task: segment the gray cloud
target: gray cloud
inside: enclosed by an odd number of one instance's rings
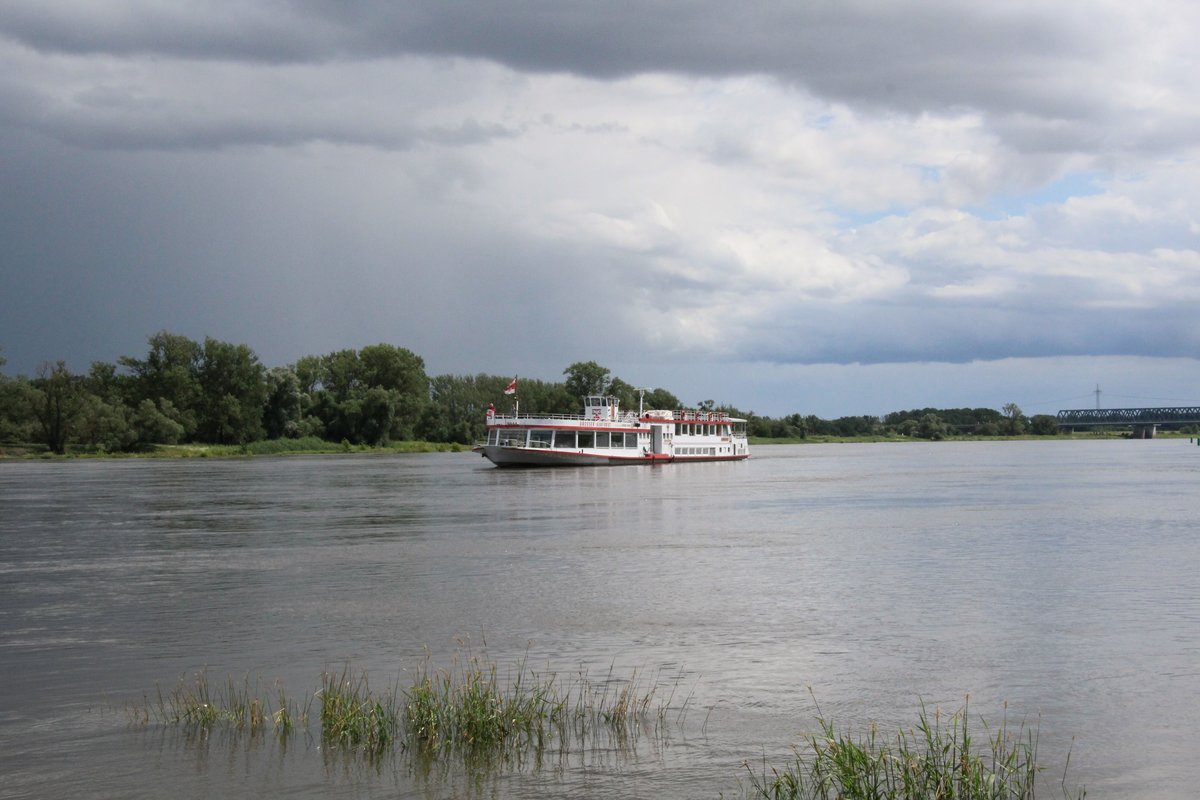
[[[0,7],[0,30],[31,47],[52,52],[284,63],[309,63],[418,55],[490,59],[519,71],[562,72],[600,79],[615,79],[648,72],[669,72],[708,78],[762,73],[831,100],[917,114],[933,109],[980,108],[995,116],[997,129],[1023,150],[1086,148],[1097,136],[1091,125],[1107,122],[1118,109],[1128,110],[1111,75],[1096,67],[1126,55],[1142,60],[1116,7],[1073,9],[1039,3],[977,4],[939,1],[900,5],[874,2],[783,4],[771,2],[729,3],[555,2],[444,3],[438,0],[338,2],[296,0],[290,3],[58,3],[50,7],[33,0],[16,0]],[[1153,122],[1124,147],[1176,146],[1181,139]],[[1096,78],[1081,85],[1080,72]],[[1185,128],[1195,134],[1194,118]],[[1167,7],[1177,14],[1187,6]],[[1188,80],[1186,69],[1176,79]]]

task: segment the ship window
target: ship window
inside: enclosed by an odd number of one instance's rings
[[[596,432],[596,442],[595,446],[599,448],[606,448],[610,446],[610,434],[607,432]]]
[[[580,431],[578,434],[578,448],[594,448],[594,434],[591,432],[586,432]]]
[[[636,448],[638,445],[637,438],[639,434],[633,433],[626,433],[624,438],[625,438],[625,447]]]
[[[530,430],[529,447],[544,448],[550,448],[552,439],[553,432],[549,430]]]
[[[554,447],[559,448],[576,448],[576,431],[559,431],[555,432],[554,439]]]

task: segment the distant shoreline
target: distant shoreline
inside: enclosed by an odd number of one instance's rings
[[[282,440],[262,440],[246,445],[210,445],[204,444],[158,445],[149,450],[137,452],[114,452],[75,450],[63,455],[51,454],[45,446],[36,444],[14,444],[0,445],[0,461],[28,460],[128,459],[235,458],[310,455],[379,455],[468,452],[472,446],[463,444],[419,441],[402,441],[379,447],[328,442],[323,445],[314,445],[312,440]],[[869,443],[916,443],[1034,441],[1099,441],[1128,439],[1127,431],[1083,432],[1057,435],[979,436],[974,435],[954,436],[937,441],[916,437],[894,436],[857,436],[845,437],[818,435],[801,438],[767,438],[751,437],[750,446]],[[1155,438],[1174,439],[1195,439],[1196,434],[1168,431],[1157,433]]]
[[[470,451],[470,446],[457,443],[443,443],[419,441],[403,441],[384,446],[349,445],[329,442],[324,446],[315,446],[310,442],[304,442],[303,446],[288,446],[293,440],[264,440],[246,445],[211,445],[205,444],[157,445],[145,451],[129,452],[113,452],[78,450],[70,450],[64,455],[51,454],[45,446],[32,444],[14,445],[0,445],[0,460],[156,459],[213,458],[238,458],[307,455],[343,455],[352,454],[375,455]]]

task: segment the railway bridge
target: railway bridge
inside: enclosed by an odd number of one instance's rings
[[[1200,406],[1185,407],[1059,410],[1057,417],[1059,428],[1070,430],[1078,428],[1088,429],[1098,427],[1130,427],[1134,438],[1153,438],[1156,430],[1160,426],[1173,428],[1193,424],[1200,424]]]

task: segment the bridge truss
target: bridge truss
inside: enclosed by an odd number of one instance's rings
[[[1104,409],[1059,410],[1057,420],[1060,427],[1081,426],[1119,425],[1123,426],[1138,425],[1179,425],[1200,423],[1200,406],[1187,407]]]

